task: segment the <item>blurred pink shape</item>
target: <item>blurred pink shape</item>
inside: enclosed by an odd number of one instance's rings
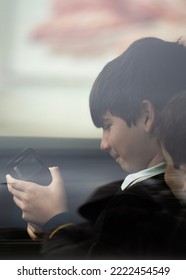
[[[169,21],[185,20],[185,12],[179,9],[175,9],[174,7],[165,5],[162,1],[153,0],[149,1],[143,0],[72,0],[68,1],[60,0],[53,0],[52,11],[52,18],[34,29],[31,34],[31,38],[37,41],[43,41],[48,43],[56,51],[64,51],[76,53],[98,54],[107,49],[108,50],[113,44],[115,42],[123,41],[123,35],[127,28],[132,25],[138,23],[144,24],[150,22],[160,19],[165,19]]]

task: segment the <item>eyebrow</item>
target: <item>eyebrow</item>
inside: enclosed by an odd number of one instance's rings
[[[102,123],[106,123],[111,121],[112,120],[108,117],[103,117],[102,119]]]
[[[111,115],[109,114],[107,113],[109,112],[105,113],[102,117],[103,120],[107,120],[111,118]]]
[[[108,117],[102,117],[101,122],[100,124],[102,124],[99,126],[103,128],[106,124],[107,125],[109,121],[110,121]]]
[[[111,118],[107,117],[103,117],[102,119],[105,121],[109,120]]]

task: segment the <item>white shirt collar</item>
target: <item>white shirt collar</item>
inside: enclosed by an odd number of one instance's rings
[[[121,186],[122,191],[123,190],[130,185],[130,186],[136,183],[137,182],[139,182],[151,177],[159,174],[164,173],[166,165],[166,163],[164,162],[157,165],[140,171],[132,174],[127,175],[124,181]]]

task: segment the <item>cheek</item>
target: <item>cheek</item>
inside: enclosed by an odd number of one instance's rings
[[[113,131],[110,135],[109,140],[110,145],[117,150],[119,150],[121,152],[123,150],[125,150],[126,142],[126,140],[122,134],[117,131]]]
[[[116,146],[118,145],[119,139],[118,131],[116,129],[112,128],[109,133],[108,136],[107,141],[108,139],[109,144],[113,146],[113,145]]]

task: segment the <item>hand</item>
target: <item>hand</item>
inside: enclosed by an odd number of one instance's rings
[[[49,168],[52,176],[52,183],[48,186],[44,186],[40,185],[30,182],[23,181],[15,179],[10,175],[6,176],[8,188],[9,192],[13,195],[13,199],[15,203],[22,211],[22,218],[28,222],[37,226],[41,226],[54,216],[60,213],[66,212],[68,211],[67,202],[63,181],[58,167]]]

